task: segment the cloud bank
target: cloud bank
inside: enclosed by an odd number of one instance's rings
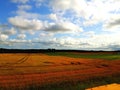
[[[15,10],[10,12],[15,12],[11,16],[7,18],[8,22],[7,23],[8,25],[5,24],[0,22],[0,41],[2,41],[1,45],[3,45],[0,47],[4,47],[4,44],[9,46],[10,47],[14,48],[14,46],[20,44],[19,48],[52,48],[67,49],[65,48],[72,49],[79,49],[110,50],[115,50],[120,49],[120,35],[119,37],[120,31],[120,0],[58,0],[11,0],[11,3],[16,5],[16,9]],[[27,42],[32,43],[27,46],[26,45]]]

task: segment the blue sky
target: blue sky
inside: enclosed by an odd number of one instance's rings
[[[120,48],[120,5],[120,0],[1,0],[0,3],[0,13],[1,11],[0,18],[0,48],[7,48],[28,49],[45,49],[49,48],[64,49],[79,49],[86,50],[119,50]]]

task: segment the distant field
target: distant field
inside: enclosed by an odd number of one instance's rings
[[[99,53],[93,52],[86,52],[88,53],[84,52],[83,53],[79,52],[47,52],[49,53],[45,53],[45,54],[53,56],[65,56],[75,58],[85,58],[98,59],[111,60],[120,60],[120,52],[97,52]]]
[[[10,54],[8,53],[0,54],[0,90],[85,90],[86,88],[112,83],[120,83],[120,57],[119,53],[86,53],[68,52],[59,52],[55,53],[50,53],[32,54],[22,53],[14,54],[16,53]]]

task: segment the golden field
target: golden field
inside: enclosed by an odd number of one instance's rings
[[[8,89],[8,87],[12,88],[16,90],[23,89],[22,87],[27,87],[25,86],[33,85],[41,87],[45,85],[47,85],[65,82],[71,82],[74,84],[77,82],[84,82],[84,81],[92,79],[92,78],[103,77],[114,75],[119,75],[120,73],[120,60],[104,60],[100,59],[82,58],[75,58],[63,56],[52,56],[45,54],[32,54],[20,53],[16,54],[4,53],[5,54],[0,54],[0,85],[1,89],[0,90],[2,90],[2,88],[4,88]],[[41,89],[37,89],[35,90],[39,90]],[[52,88],[51,90],[53,90]],[[16,89],[17,88],[19,89]]]

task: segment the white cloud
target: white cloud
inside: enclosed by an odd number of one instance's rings
[[[18,8],[20,10],[30,10],[32,7],[29,5],[19,5]]]
[[[35,33],[35,31],[34,30],[30,30],[27,32],[31,35],[34,35]]]
[[[57,21],[58,19],[58,18],[56,14],[50,14],[49,17],[52,21],[53,20]]]
[[[17,37],[17,39],[25,39],[26,37],[26,35],[24,34],[19,34]]]
[[[4,34],[0,34],[0,40],[3,41],[8,39],[9,37],[9,36]]]
[[[15,28],[12,28],[8,30],[2,30],[2,34],[9,35],[15,35],[16,33],[16,32]]]
[[[120,18],[119,18],[115,20],[111,20],[111,22],[106,23],[104,26],[104,27],[109,29],[110,28],[120,28]]]
[[[4,24],[0,26],[1,37],[0,35],[1,40],[9,40],[9,37],[13,38],[15,38],[10,35],[15,35],[17,38],[9,41],[12,43],[18,43],[13,46],[17,45],[22,42],[23,43],[21,47],[24,46],[28,39],[31,39],[31,46],[34,42],[34,44],[37,48],[46,47],[58,48],[81,49],[110,49],[108,50],[116,49],[115,47],[119,48],[120,46],[120,35],[119,37],[120,31],[120,4],[120,0],[12,0],[12,2],[17,3],[17,9],[15,12],[16,15],[8,19],[9,23],[13,28],[9,29],[9,30],[4,28]],[[49,11],[46,15],[46,11],[42,12],[37,12],[38,9],[42,10],[45,6],[45,10]],[[33,38],[30,37],[26,35],[26,33],[32,35]],[[33,10],[33,6],[34,8],[36,10]],[[108,32],[108,31],[112,31],[113,32]],[[34,39],[37,38],[36,40]]]
[[[9,23],[18,28],[24,30],[40,30],[42,27],[43,26],[41,21],[39,20],[31,20],[20,17],[16,16],[17,17],[13,17],[9,18]]]
[[[118,30],[120,29],[120,15],[115,15],[112,17],[107,21],[106,22],[103,27],[104,28],[109,31],[113,31]]]
[[[50,7],[51,5],[53,10],[58,10],[60,11],[63,10],[61,11],[65,10],[70,9],[71,4],[71,0],[60,0],[58,3],[58,0],[51,0],[50,5]]]
[[[61,22],[57,23],[49,23],[48,26],[45,27],[45,31],[56,32],[64,32],[69,31],[82,32],[83,31],[82,28],[70,22]]]
[[[28,0],[10,0],[14,3],[20,3],[24,4],[30,1]]]
[[[15,12],[16,16],[20,16],[21,17],[29,19],[27,18],[32,19],[34,19],[32,18],[36,19],[40,17],[41,16],[37,13],[30,12],[30,11],[32,8],[34,6],[28,3],[23,3],[25,4],[18,4],[17,6],[17,10]],[[29,0],[14,0],[17,2],[23,2],[21,1],[25,2],[29,2]],[[28,11],[29,9],[29,13]]]
[[[36,19],[40,18],[40,15],[36,13],[33,13],[27,12],[23,10],[18,10],[16,11],[17,15],[18,16],[28,19]]]
[[[105,0],[92,0],[88,1],[84,0],[59,0],[61,1],[55,0],[51,0],[50,4],[50,8],[51,6],[54,12],[61,12],[61,11],[65,13],[68,13],[69,11],[73,12],[71,14],[75,17],[77,17],[85,19],[85,20],[84,24],[87,25],[92,25],[96,24],[100,22],[104,22],[103,23],[107,20],[109,20],[109,18],[113,15],[118,14],[116,13],[120,13],[120,1],[109,0],[103,1]]]
[[[23,43],[25,46],[25,43],[31,43],[31,40],[19,39],[11,39],[10,38],[9,43],[15,43],[13,44],[19,43]]]
[[[43,45],[44,46],[49,46],[53,48],[71,49],[79,49],[94,50],[114,50],[120,48],[120,38],[119,34],[120,32],[116,33],[112,33],[108,35],[109,34],[94,34],[92,37],[80,38],[67,36],[63,37],[64,36],[60,37],[47,37],[46,35],[46,40],[44,37],[44,39],[42,38],[41,40],[41,37],[36,40],[33,41],[36,42],[37,42]],[[87,34],[89,33],[93,33],[92,31],[85,34],[89,35]]]
[[[44,5],[42,4],[46,1],[44,0],[33,0],[36,2],[36,6],[39,7],[42,5]]]
[[[83,32],[83,35],[87,37],[91,37],[90,38],[95,36],[95,32],[93,31],[89,31],[87,32]]]
[[[40,36],[39,34],[40,38],[44,37],[44,39],[47,37],[51,37],[55,34],[51,33],[44,32],[40,33]]]

